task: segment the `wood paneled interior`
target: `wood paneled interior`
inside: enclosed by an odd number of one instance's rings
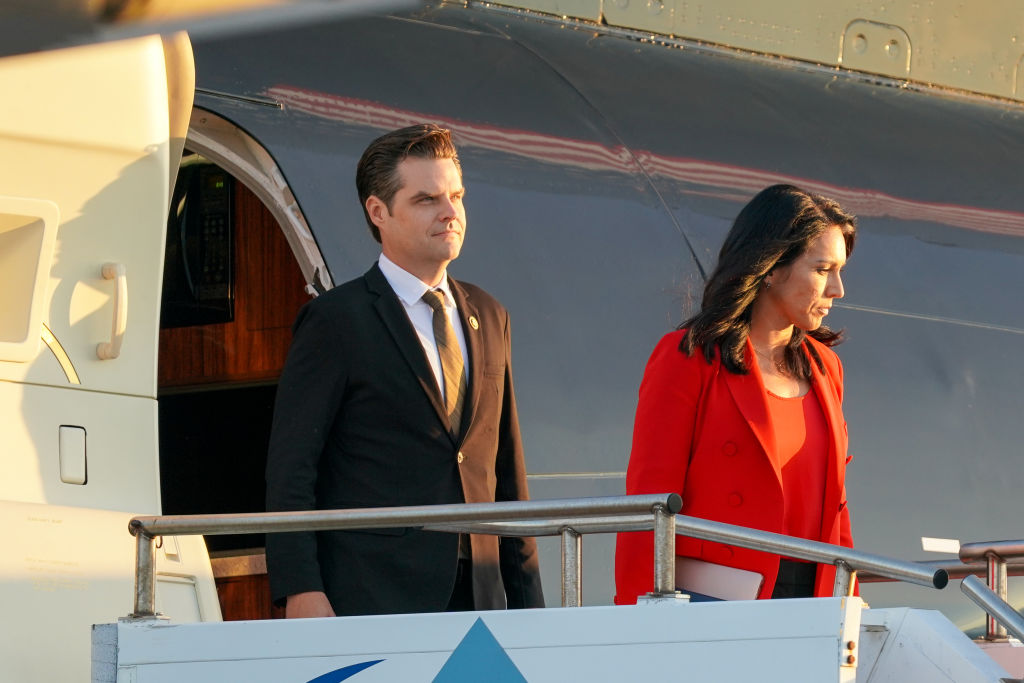
[[[264,555],[259,553],[250,555],[216,557],[211,562],[224,621],[284,618],[284,609],[273,605],[271,600]]]
[[[269,583],[266,574],[216,578],[216,587],[224,621],[271,619],[284,618],[284,609],[273,606],[270,596]]]
[[[227,323],[165,329],[160,330],[158,380],[159,387],[183,387],[229,382],[273,381],[280,375],[291,339],[290,327],[299,309],[310,298],[305,292],[305,281],[279,225],[259,200],[240,181],[234,184],[234,212],[235,286],[234,321]]]

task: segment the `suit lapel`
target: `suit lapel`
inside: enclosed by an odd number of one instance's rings
[[[459,433],[460,442],[466,434],[478,409],[481,390],[480,378],[482,374],[484,360],[483,353],[484,335],[487,331],[480,329],[480,314],[474,303],[461,285],[449,276],[449,286],[457,307],[469,356],[468,388],[469,392],[463,411]]]
[[[401,303],[377,265],[376,263],[364,276],[368,290],[375,295],[374,307],[399,349],[404,359],[433,406],[447,433],[451,433],[450,425],[437,382],[424,353],[423,347]]]
[[[781,471],[778,460],[776,439],[767,403],[767,395],[761,373],[753,353],[752,347],[748,339],[745,350],[745,359],[749,371],[747,375],[741,375],[726,371],[722,373],[737,406],[760,443],[776,474],[780,487],[782,486]]]
[[[836,512],[839,508],[843,488],[842,473],[846,462],[839,462],[846,456],[840,446],[844,437],[845,425],[838,397],[830,377],[821,371],[814,359],[805,348],[809,356],[812,375],[812,384],[827,422],[829,442],[829,451],[826,465],[825,494],[823,502],[822,539],[828,541],[835,523],[839,518]],[[804,347],[808,346],[812,342],[804,341]]]

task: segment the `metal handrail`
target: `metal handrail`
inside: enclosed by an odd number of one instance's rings
[[[1024,640],[1024,617],[993,591],[983,582],[975,576],[965,577],[961,584],[961,591],[984,610],[989,617],[995,619],[1019,640]]]
[[[562,606],[581,605],[581,534],[589,533],[654,530],[654,598],[675,598],[680,594],[675,589],[675,538],[678,534],[837,566],[833,595],[849,595],[854,571],[862,568],[891,578],[942,589],[948,582],[947,571],[838,546],[677,514],[682,504],[678,493],[634,496],[405,507],[240,514],[135,517],[129,522],[129,530],[136,538],[137,549],[134,618],[155,617],[155,537],[164,535],[225,534],[406,527],[458,533],[483,533],[510,536],[562,536]]]
[[[1005,540],[1001,541],[991,541],[964,543],[960,545],[959,556],[963,562],[984,559],[993,554],[1005,560],[1024,558],[1024,540]]]
[[[915,563],[923,567],[945,570],[950,579],[965,579],[972,577],[981,584],[977,577],[984,576],[988,590],[1002,603],[1013,609],[1007,602],[1007,577],[1024,576],[1024,553],[1010,553],[1011,549],[1024,548],[1023,541],[1002,541],[998,542],[964,544],[960,554],[964,561],[946,560],[919,561]],[[969,591],[962,584],[960,589],[982,608],[986,614],[986,628],[985,639],[989,641],[1001,641],[1006,639],[1007,633],[1005,624]],[[871,572],[865,572],[858,575],[862,583],[887,582],[893,579]],[[990,551],[996,547],[1004,555],[996,555]]]
[[[836,576],[833,591],[834,596],[848,595],[851,588],[853,572],[864,569],[900,580],[941,589],[948,585],[948,575],[944,569],[925,568],[914,562],[898,560],[853,549],[764,531],[735,526],[694,517],[676,515],[676,534],[768,552],[794,558],[836,565]]]
[[[949,570],[945,564],[932,566],[922,563],[898,560],[839,546],[682,515],[675,515],[676,535],[689,536],[777,554],[827,564],[846,564],[850,571],[867,571],[878,580],[900,580],[941,589],[948,584]],[[533,522],[516,522],[507,524],[483,523],[468,526],[474,533],[492,533],[504,535],[543,535],[543,526]],[[589,526],[576,527],[589,533],[607,531],[634,531],[648,528],[641,518],[624,517],[619,520],[592,520]],[[849,579],[834,591],[834,595],[847,595]],[[454,531],[451,527],[439,524],[434,530]],[[843,570],[837,566],[837,575]]]
[[[580,569],[581,533],[618,531],[621,527],[614,522],[617,515],[624,518],[624,526],[630,530],[655,530],[655,592],[667,594],[674,592],[674,568],[675,544],[674,515],[682,506],[679,494],[654,494],[635,496],[398,507],[239,514],[155,516],[135,517],[129,523],[129,532],[136,537],[136,568],[134,618],[142,619],[155,617],[155,537],[202,534],[207,535],[408,527],[464,533],[495,533],[485,523],[494,523],[502,535],[562,535],[563,606],[581,605]],[[515,534],[507,525],[518,522],[526,523]]]
[[[1019,540],[966,543],[961,545],[959,553],[960,561],[947,560],[920,561],[916,563],[923,567],[940,568],[945,570],[951,579],[964,579],[968,577],[985,576],[987,587],[1000,602],[1006,604],[1007,600],[1007,579],[1011,576],[1024,576],[1024,541]],[[961,589],[986,611],[986,630],[985,639],[991,641],[1006,640],[1007,632],[1004,624],[966,589],[962,585]],[[869,572],[860,576],[861,582],[882,582],[892,580],[886,577]]]
[[[986,580],[988,588],[1005,604],[1007,597],[1007,562],[1012,559],[1024,558],[1024,540],[1005,540],[967,543],[960,546],[959,558],[965,562],[982,560],[986,563]],[[986,641],[1006,640],[1007,631],[995,614],[986,610]]]
[[[935,569],[944,569],[947,573],[950,580],[959,580],[971,575],[984,576],[988,569],[988,563],[984,561],[961,562],[956,560],[929,560],[914,562],[920,566]],[[867,570],[858,573],[858,580],[862,583],[874,583],[889,582],[895,580]],[[1008,576],[1024,576],[1024,558],[1018,558],[1007,562],[1006,568]]]
[[[662,506],[674,513],[681,508],[681,498],[676,494],[652,494],[652,495],[456,504],[261,513],[198,515],[139,516],[129,521],[129,529],[133,536],[142,533],[152,537],[160,536],[201,534],[210,535],[412,527],[461,523],[531,521],[577,517],[590,518],[606,515],[632,515],[649,513],[653,506]]]

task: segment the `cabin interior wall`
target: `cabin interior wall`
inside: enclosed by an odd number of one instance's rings
[[[301,305],[307,301],[305,282],[280,227],[260,200],[239,181],[234,184],[233,234],[235,254],[234,315],[232,322],[160,329],[158,379],[161,486],[164,514],[256,512],[264,510],[264,469],[276,386],[291,339],[290,327]],[[263,570],[217,577],[224,619],[266,617],[272,614]],[[216,573],[220,557],[249,554],[262,560],[262,535],[206,537]]]
[[[242,183],[235,183],[234,210],[234,243],[236,268],[234,321],[227,323],[161,329],[158,380],[160,392],[228,386],[243,383],[275,383],[280,373],[291,339],[290,327],[299,308],[308,300],[301,271],[279,226],[265,206]]]

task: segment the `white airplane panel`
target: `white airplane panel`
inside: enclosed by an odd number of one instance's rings
[[[0,500],[131,511],[143,514],[159,514],[160,500],[156,423],[157,402],[153,399],[128,396],[86,393],[72,389],[0,381],[0,415],[4,416],[3,433],[0,442]],[[79,428],[80,432],[72,434],[68,428]]]
[[[33,320],[28,336],[40,338],[44,322],[73,369],[77,384],[56,357],[60,353],[37,343],[35,356],[13,359],[0,355],[0,379],[155,397],[156,381],[156,347],[168,192],[174,146],[170,139],[169,105],[164,42],[156,36],[9,58],[0,63],[0,91],[19,94],[6,99],[0,115],[0,158],[7,160],[0,168],[0,194],[24,199],[50,201],[59,208],[60,220],[53,263],[38,286],[47,290],[44,320]],[[117,358],[100,359],[98,345],[111,342],[122,331],[124,341]],[[123,272],[123,277],[104,277],[104,266],[109,272]]]
[[[23,683],[47,683],[60,680],[84,681],[90,660],[90,624],[126,617],[133,609],[134,559],[135,539],[127,532],[131,513],[18,503],[0,502],[0,601],[5,607],[0,613],[2,680]],[[161,608],[179,624],[197,619],[220,620],[220,612],[206,549],[201,537],[178,537],[173,558],[157,550],[158,585],[162,589]]]

